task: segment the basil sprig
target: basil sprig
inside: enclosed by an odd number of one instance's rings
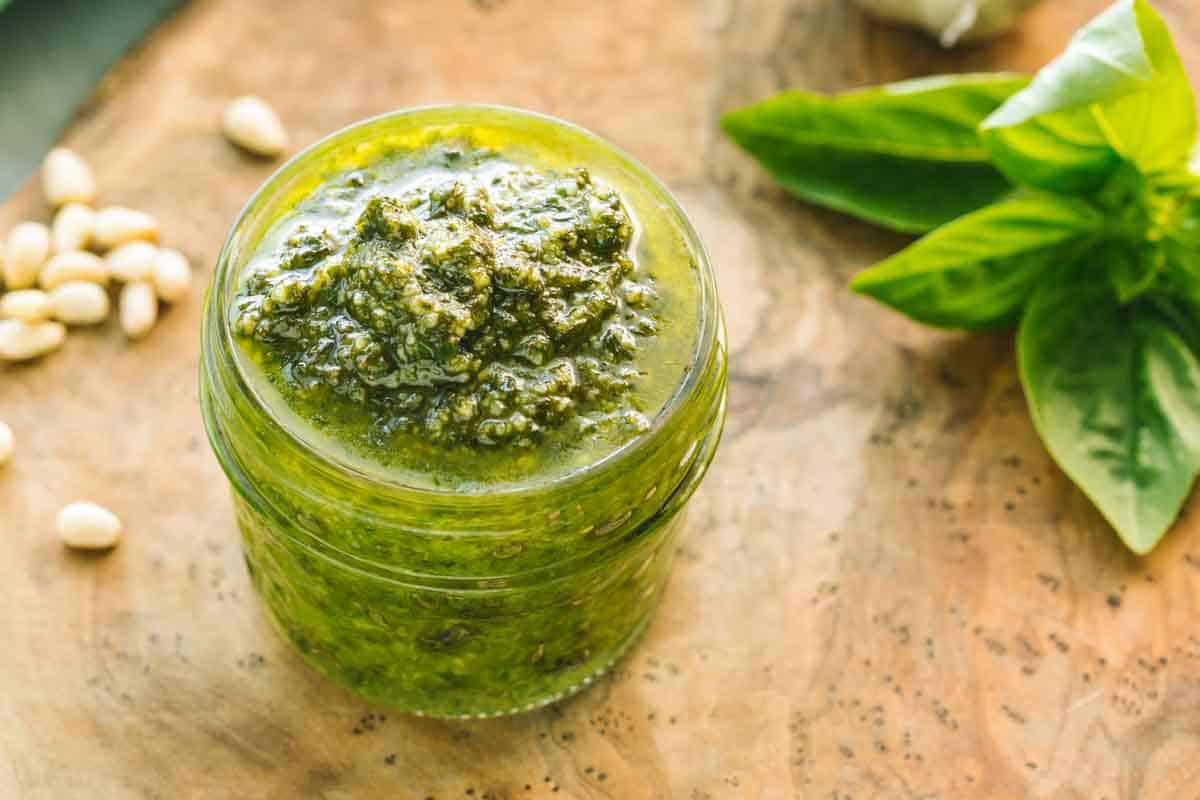
[[[1200,471],[1200,178],[1187,159],[1198,152],[1195,98],[1165,24],[1147,0],[1120,0],[1074,35],[1065,52],[1027,82],[1007,75],[942,78],[858,91],[831,98],[793,91],[726,116],[722,127],[787,187],[801,197],[903,231],[928,233],[904,250],[854,277],[851,287],[921,322],[942,327],[971,329],[1016,325],[1020,374],[1034,424],[1055,461],[1094,503],[1133,552],[1148,553],[1174,522]]]

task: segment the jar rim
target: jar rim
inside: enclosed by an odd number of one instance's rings
[[[363,470],[347,458],[323,448],[293,428],[259,392],[247,372],[248,364],[234,355],[236,346],[228,319],[227,284],[238,277],[231,263],[239,234],[257,208],[285,186],[288,179],[303,172],[303,165],[318,151],[362,129],[378,124],[430,114],[496,115],[497,119],[526,119],[556,127],[580,137],[612,156],[665,201],[666,209],[678,225],[689,252],[693,255],[698,278],[697,335],[688,370],[651,420],[650,427],[595,460],[562,474],[546,476],[535,473],[524,480],[487,487],[486,494],[492,497],[522,494],[539,490],[568,488],[635,459],[676,419],[707,373],[701,366],[707,363],[723,338],[715,279],[709,255],[691,220],[667,186],[635,157],[588,129],[549,114],[500,104],[472,103],[442,103],[401,108],[363,119],[338,129],[299,150],[264,180],[243,206],[229,230],[219,254],[210,295],[211,309],[204,315],[204,325],[216,323],[221,346],[230,356],[237,385],[256,414],[261,414],[307,456],[360,483],[432,498],[463,495],[461,487],[415,485],[398,475]]]

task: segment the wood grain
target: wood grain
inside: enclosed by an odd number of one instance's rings
[[[728,437],[695,503],[665,604],[645,640],[613,676],[579,697],[535,715],[467,724],[410,719],[367,706],[316,677],[272,634],[247,585],[222,476],[203,439],[196,399],[199,296],[168,312],[148,340],[129,346],[113,326],[72,334],[65,351],[32,366],[0,368],[0,414],[18,433],[19,457],[0,473],[0,642],[0,798],[578,798],[715,800],[719,798],[1036,798],[1118,800],[1197,797],[1200,749],[1200,524],[1192,509],[1150,558],[1135,559],[1049,460],[1030,426],[1007,337],[931,333],[845,291],[847,277],[905,240],[789,199],[715,131],[716,114],[792,85],[831,90],[952,69],[1038,68],[1103,2],[1050,0],[1028,17],[1020,32],[988,47],[945,53],[915,34],[870,23],[844,0],[584,0],[409,3],[209,0],[188,5],[118,66],[79,113],[65,140],[94,163],[105,201],[148,209],[207,277],[229,223],[273,165],[238,154],[215,131],[221,106],[247,90],[270,98],[300,146],[358,118],[406,105],[467,99],[524,106],[574,119],[626,148],[668,181],[694,216],[719,268],[733,357]],[[111,505],[127,522],[126,542],[106,558],[64,553],[50,531],[58,505],[80,497]],[[1200,75],[1200,22],[1189,0],[1160,0],[1193,75]],[[46,214],[33,185],[0,206],[0,227]]]

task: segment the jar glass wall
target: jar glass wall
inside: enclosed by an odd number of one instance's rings
[[[408,711],[439,716],[491,715],[525,710],[560,698],[586,685],[613,663],[647,625],[665,585],[684,508],[713,457],[725,415],[725,353],[721,315],[710,265],[692,227],[669,193],[644,168],[597,137],[568,124],[536,114],[492,107],[458,106],[403,111],[366,121],[331,136],[293,158],[260,189],[237,220],[222,252],[206,302],[201,363],[201,398],[208,435],[231,484],[248,570],[277,627],[318,670],[369,699]],[[271,401],[241,354],[228,320],[241,270],[271,225],[330,176],[356,168],[387,148],[414,146],[427,131],[461,125],[489,136],[534,143],[567,166],[584,166],[645,208],[639,224],[670,227],[690,262],[698,299],[685,322],[697,331],[683,376],[647,429],[603,457],[562,472],[468,491],[422,485],[379,474],[305,433],[302,422]]]

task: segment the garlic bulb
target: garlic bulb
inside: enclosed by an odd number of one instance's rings
[[[979,41],[997,36],[1010,29],[1020,14],[1039,0],[857,0],[858,6],[881,18],[920,28],[936,36],[944,47],[949,47],[961,42]]]

